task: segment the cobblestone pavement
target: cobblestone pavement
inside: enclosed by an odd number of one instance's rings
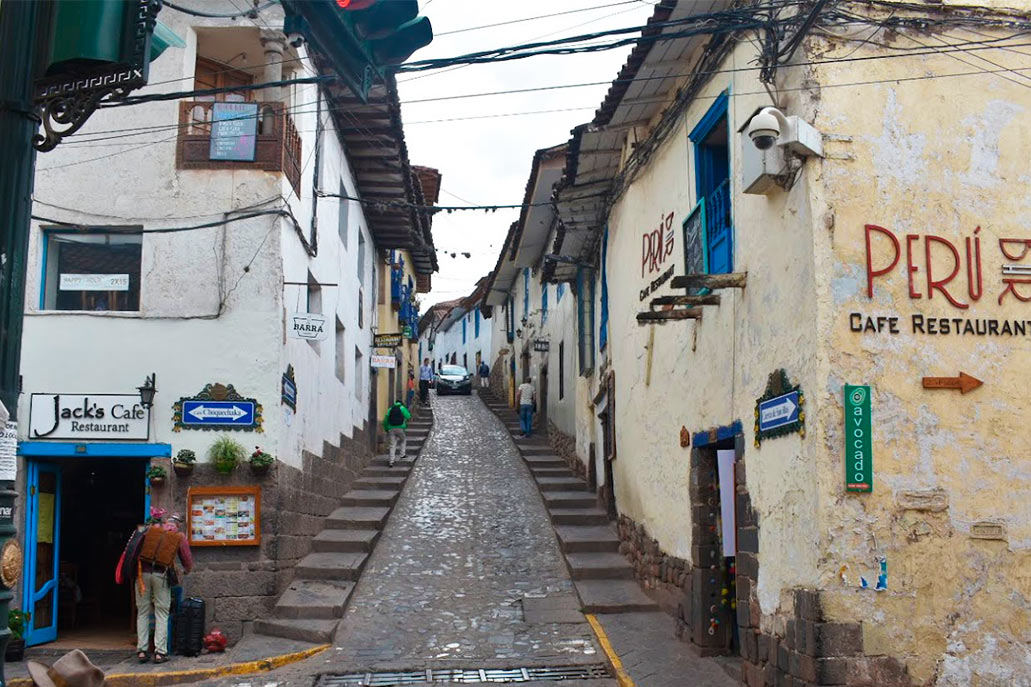
[[[434,398],[435,427],[365,571],[335,639],[343,658],[357,667],[385,664],[422,668],[435,662],[466,663],[485,660],[562,664],[604,661],[594,645],[592,632],[586,622],[529,624],[523,620],[522,598],[529,597],[567,601],[575,594],[544,508],[531,477],[503,426],[476,397]]]

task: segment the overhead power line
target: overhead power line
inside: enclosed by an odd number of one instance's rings
[[[419,212],[431,213],[444,212],[451,213],[457,211],[477,211],[492,212],[505,209],[521,209],[525,207],[537,207],[552,206],[552,202],[503,204],[454,206],[417,204],[402,201],[388,201],[364,199],[346,194],[333,193],[317,190],[315,195],[325,198],[335,198],[341,200],[356,202],[364,206],[370,206],[376,208],[397,208],[410,209]],[[593,198],[600,198],[604,194],[592,194],[580,198],[577,200],[585,200]]]
[[[570,10],[548,14],[538,15],[511,20],[440,32],[435,32],[434,38],[485,29],[533,21],[567,15],[632,4],[637,4],[639,0],[622,0],[624,1],[614,3]]]
[[[256,6],[248,10],[231,13],[212,13],[195,10],[178,5],[168,0],[163,0],[162,5],[169,8],[189,15],[206,18],[240,18],[244,17],[253,18],[257,17],[260,11],[275,5],[279,4],[278,0],[271,0],[259,6]]]

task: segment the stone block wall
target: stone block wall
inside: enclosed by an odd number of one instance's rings
[[[687,600],[690,588],[690,562],[664,553],[657,540],[649,536],[643,525],[638,524],[626,515],[620,515],[617,528],[621,542],[619,550],[629,561],[638,581],[658,602],[665,611],[679,618],[680,610]]]
[[[303,452],[301,469],[278,462],[263,476],[254,475],[247,464],[240,465],[231,475],[220,475],[201,455],[192,475],[185,477],[171,476],[167,487],[152,489],[152,503],[185,515],[187,511],[187,494],[190,487],[261,485],[261,542],[259,546],[219,547],[193,547],[195,568],[183,581],[184,596],[203,598],[206,603],[206,628],[219,627],[234,643],[241,637],[248,623],[271,612],[276,600],[292,580],[294,564],[311,551],[311,539],[322,529],[324,517],[338,507],[340,496],[347,491],[371,459],[367,427],[350,437],[341,437],[340,447],[324,442],[322,454]],[[236,437],[246,447],[247,437]]]
[[[561,431],[553,422],[549,420],[547,430],[548,442],[564,460],[577,477],[587,480],[586,464],[578,456],[576,450],[576,438]]]

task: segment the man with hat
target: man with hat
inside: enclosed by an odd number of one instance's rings
[[[38,687],[101,687],[105,682],[104,672],[98,667],[90,662],[86,655],[80,650],[76,649],[61,657],[49,668],[42,664],[31,660],[26,662],[26,667],[34,684]]]
[[[168,631],[168,621],[171,602],[171,587],[177,583],[176,558],[181,564],[185,574],[193,568],[192,554],[186,536],[177,531],[181,517],[175,513],[163,525],[161,519],[166,512],[161,509],[152,509],[149,527],[145,526],[131,537],[123,557],[127,575],[133,582],[138,613],[137,622],[137,659],[142,663],[149,661],[150,625],[150,616],[153,611],[155,619],[153,663],[163,663],[167,661]]]

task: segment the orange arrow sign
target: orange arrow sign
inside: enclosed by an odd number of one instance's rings
[[[923,377],[922,382],[923,388],[930,389],[958,389],[964,394],[981,386],[984,382],[961,371],[957,377]]]

